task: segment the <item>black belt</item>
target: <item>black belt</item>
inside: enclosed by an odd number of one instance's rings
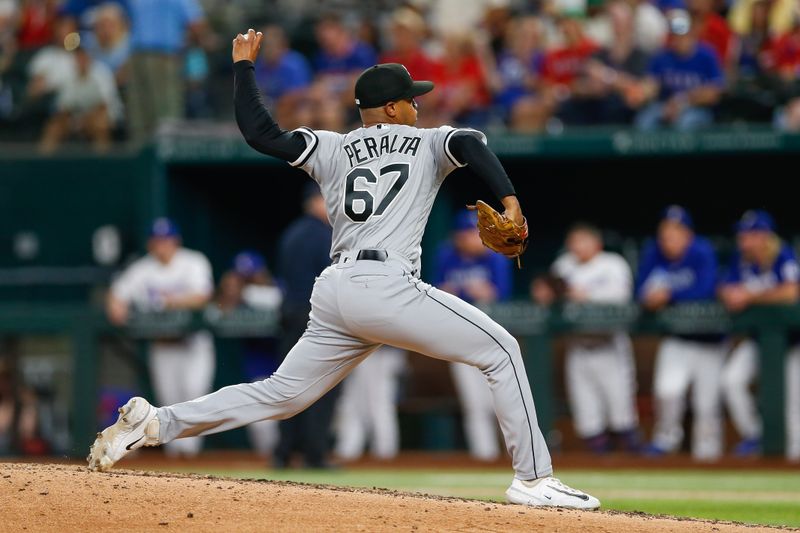
[[[388,258],[388,254],[386,250],[380,249],[364,249],[359,251],[356,257],[356,260],[364,260],[385,262]],[[341,258],[341,254],[338,253],[333,256],[332,264],[337,264]]]

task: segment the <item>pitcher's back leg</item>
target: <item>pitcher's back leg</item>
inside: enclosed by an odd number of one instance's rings
[[[216,433],[243,426],[256,421],[268,419],[285,419],[305,409],[342,380],[357,364],[378,347],[378,343],[370,343],[339,333],[330,331],[325,335],[306,335],[300,339],[273,375],[262,381],[229,386],[195,400],[164,407],[157,409],[160,428],[159,442],[163,444],[177,438]]]

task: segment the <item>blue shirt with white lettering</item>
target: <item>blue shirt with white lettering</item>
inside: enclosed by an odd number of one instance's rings
[[[506,300],[511,296],[512,284],[512,262],[502,255],[490,251],[479,257],[462,257],[451,243],[442,246],[437,257],[436,269],[434,275],[434,285],[441,287],[446,284],[454,288],[456,296],[470,303],[474,303],[465,291],[466,284],[472,280],[489,281],[495,288],[498,301]]]
[[[651,289],[664,288],[670,291],[671,295],[670,303],[713,300],[715,296],[715,289],[717,273],[717,260],[713,249],[709,241],[702,237],[695,236],[683,257],[674,261],[667,258],[659,248],[657,242],[649,243],[642,254],[636,284],[636,296],[641,300]]]
[[[659,98],[663,101],[675,95],[706,85],[724,86],[724,75],[714,50],[709,46],[703,43],[698,43],[694,52],[688,56],[683,56],[668,48],[661,51],[652,59],[648,69],[648,74],[656,79],[660,87],[660,93]]]
[[[767,269],[763,269],[758,265],[747,260],[737,251],[732,258],[729,271],[722,281],[723,284],[742,284],[751,292],[758,293],[771,289],[784,283],[797,283],[800,279],[800,267],[794,251],[788,244],[782,243],[780,250],[771,267]]]

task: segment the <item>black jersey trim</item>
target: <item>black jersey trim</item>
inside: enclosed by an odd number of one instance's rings
[[[446,136],[444,140],[444,150],[446,155],[452,164],[460,169],[466,165],[457,161],[450,151],[449,147],[449,143],[450,139],[454,133],[455,133],[461,130],[457,129],[452,129]]]
[[[293,131],[299,132],[310,138],[311,141],[304,152],[293,162],[288,163],[294,167],[301,167],[306,164],[319,144],[319,138],[314,131],[306,127],[300,127]]]

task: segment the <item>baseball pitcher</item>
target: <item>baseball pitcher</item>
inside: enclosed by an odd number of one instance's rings
[[[475,307],[418,279],[422,236],[436,194],[445,177],[456,168],[467,165],[487,183],[506,209],[501,215],[480,201],[477,206],[482,240],[510,257],[519,257],[527,241],[527,228],[513,187],[497,157],[487,149],[483,133],[444,126],[436,129],[416,129],[417,107],[414,98],[433,90],[433,82],[413,80],[401,64],[379,64],[364,71],[355,83],[355,99],[364,126],[346,134],[300,128],[294,131],[281,130],[261,101],[252,70],[263,35],[250,30],[233,41],[236,120],[246,140],[255,150],[284,160],[305,171],[321,186],[333,232],[330,266],[321,273],[313,289],[308,328],[276,372],[266,381],[230,386],[193,401],[155,408],[142,398],[133,398],[121,409],[118,421],[98,435],[89,455],[90,468],[105,470],[137,447],[165,444],[175,439],[224,431],[260,420],[288,418],[308,407],[384,343],[449,361],[465,363],[480,368],[491,387],[494,404],[516,475],[505,495],[517,504],[593,509],[599,507],[598,499],[566,486],[552,476],[551,458],[538,424],[518,342],[508,332]]]

